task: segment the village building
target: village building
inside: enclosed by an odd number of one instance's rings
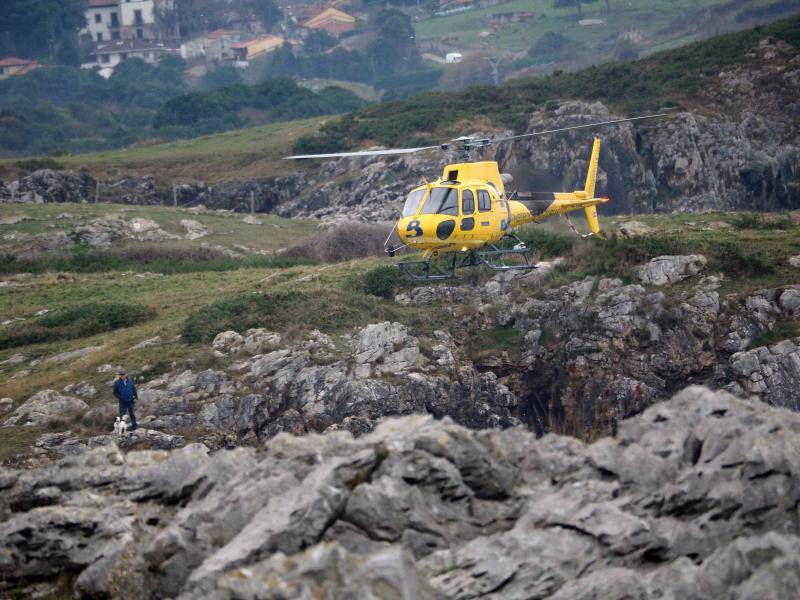
[[[266,35],[247,41],[235,43],[229,46],[233,53],[234,66],[242,68],[246,68],[251,60],[255,58],[278,49],[284,42],[284,37],[273,35]]]
[[[351,31],[355,28],[357,19],[353,16],[346,13],[334,7],[328,7],[309,19],[303,22],[302,26],[309,29],[317,29],[324,30],[330,34],[337,37],[344,33]]]
[[[164,54],[176,52],[161,42],[156,42],[145,40],[131,39],[129,40],[121,40],[98,44],[90,54],[94,58],[94,62],[82,65],[85,68],[100,67],[100,74],[107,77],[120,62],[130,58],[138,58],[147,63],[156,64]]]
[[[0,59],[0,80],[3,80],[15,75],[23,75],[39,67],[41,65],[37,61],[33,61],[14,57],[9,57],[4,59]]]
[[[151,40],[155,39],[155,28],[156,0],[88,0],[85,16],[87,23],[86,27],[80,32],[82,37],[96,43],[128,39]]]

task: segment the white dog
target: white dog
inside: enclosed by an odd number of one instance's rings
[[[120,435],[127,432],[128,425],[125,418],[116,417],[113,430],[114,434]]]

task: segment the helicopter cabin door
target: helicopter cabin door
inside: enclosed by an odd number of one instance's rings
[[[462,189],[461,193],[460,214],[461,215],[459,228],[463,239],[470,240],[474,238],[475,226],[476,199],[474,190],[468,189]]]
[[[475,190],[476,198],[475,231],[475,238],[484,242],[490,242],[496,240],[501,226],[499,199],[491,188],[479,188]]]

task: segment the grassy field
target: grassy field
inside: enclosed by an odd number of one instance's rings
[[[87,169],[93,176],[100,179],[115,178],[131,173],[153,175],[162,185],[187,180],[199,180],[209,183],[229,179],[263,177],[287,174],[296,170],[296,166],[281,158],[291,153],[292,145],[297,138],[316,132],[320,125],[333,117],[320,117],[311,119],[279,123],[244,129],[192,139],[89,154],[57,157],[56,161],[69,170]],[[13,179],[20,175],[19,159],[0,159],[0,179]]]
[[[487,47],[519,51],[528,49],[547,32],[558,32],[572,41],[578,50],[586,54],[586,61],[576,61],[581,64],[597,62],[597,53],[605,54],[612,50],[614,41],[623,32],[636,31],[639,52],[641,56],[724,31],[741,28],[746,25],[735,21],[735,17],[741,10],[768,4],[761,0],[728,1],[714,0],[610,0],[611,14],[607,14],[605,2],[599,1],[583,5],[582,19],[603,19],[603,25],[579,26],[576,8],[554,8],[552,0],[513,0],[494,6],[421,21],[415,25],[417,37],[422,40],[447,37],[457,39],[457,43],[466,49]],[[524,22],[506,24],[487,38],[478,35],[483,31],[491,31],[490,22],[492,14],[530,12],[536,16]],[[774,17],[796,12],[800,7],[787,7],[786,11]],[[719,9],[712,19],[708,9]]]

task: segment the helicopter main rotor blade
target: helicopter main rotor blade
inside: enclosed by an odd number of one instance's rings
[[[495,143],[517,139],[544,135],[554,133],[578,129],[594,127],[653,118],[665,116],[669,116],[669,112],[655,114],[605,121],[566,127],[541,131],[531,133],[492,139],[490,143]]]
[[[367,156],[390,155],[410,154],[411,153],[434,149],[440,149],[442,146],[435,146],[379,150],[367,151],[359,151],[335,153],[329,153],[302,155],[295,155],[284,157],[285,160],[294,159],[334,158],[343,157],[360,157]]]

